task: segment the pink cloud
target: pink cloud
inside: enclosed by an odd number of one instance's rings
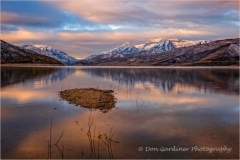
[[[38,40],[44,40],[51,39],[53,35],[52,35],[48,33],[41,32],[31,31],[20,29],[20,30],[7,33],[1,33],[1,39],[2,39],[8,42],[12,42],[12,43],[25,41]]]
[[[1,23],[7,23],[14,24],[18,23],[19,25],[19,23],[26,24],[37,22],[39,23],[40,22],[44,22],[48,19],[44,17],[35,17],[28,15],[22,15],[14,13],[8,12],[1,12]]]

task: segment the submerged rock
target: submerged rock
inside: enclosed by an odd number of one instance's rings
[[[92,88],[79,88],[74,89],[70,89],[64,90],[59,92],[59,96],[63,99],[69,101],[69,102],[78,106],[81,106],[85,108],[99,109],[105,113],[112,108],[116,107],[115,106],[116,100],[114,96],[114,91],[112,90],[104,90]]]

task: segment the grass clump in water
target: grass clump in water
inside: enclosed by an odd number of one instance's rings
[[[81,106],[85,108],[99,109],[105,113],[112,108],[116,107],[115,106],[116,100],[114,96],[114,91],[112,90],[106,90],[91,88],[78,88],[74,89],[70,89],[64,90],[59,92],[60,97],[65,100],[69,101],[69,102],[78,106]]]

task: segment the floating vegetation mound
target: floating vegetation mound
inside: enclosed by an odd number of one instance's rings
[[[116,100],[114,96],[114,91],[112,90],[106,90],[91,88],[79,88],[74,89],[70,89],[64,90],[59,92],[60,97],[63,99],[68,101],[73,104],[81,106],[85,108],[89,108],[98,109],[104,112],[105,113],[112,108],[115,107]]]

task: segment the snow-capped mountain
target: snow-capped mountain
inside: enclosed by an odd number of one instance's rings
[[[172,50],[176,48],[171,41],[167,39],[162,39],[164,40],[161,40],[148,50],[152,53],[159,52],[160,52]]]
[[[21,48],[31,50],[39,54],[54,58],[55,59],[65,64],[70,65],[75,63],[79,61],[73,57],[70,56],[66,53],[62,51],[46,45],[41,45],[35,44],[37,45],[25,45],[21,46]]]
[[[100,53],[89,56],[86,58],[85,59],[85,60],[89,60],[100,55],[105,55],[102,57],[108,58],[112,56],[112,54],[125,54],[136,53],[136,54],[141,52],[156,53],[160,52],[169,51],[177,48],[186,47],[198,44],[205,44],[210,42],[211,41],[201,40],[194,41],[188,40],[180,40],[176,38],[168,39],[160,38],[156,38],[158,39],[151,39],[149,40],[145,43],[135,44],[131,44],[128,42],[125,43],[119,47],[113,49],[109,51],[100,52]]]
[[[109,54],[127,54],[134,53],[138,53],[139,51],[134,45],[129,43],[130,42],[127,42],[123,44],[119,47],[113,49],[109,51]]]
[[[133,45],[141,51],[149,50],[153,47],[158,43],[164,40],[163,38],[159,38],[155,39],[151,39],[149,40],[145,43],[137,44],[135,44]]]
[[[104,66],[161,66],[231,66],[229,65],[238,66],[239,64],[239,37],[234,39],[229,39],[217,40],[206,43],[209,41],[198,41],[193,43],[184,41],[176,41],[177,45],[186,46],[186,45],[195,44],[190,46],[170,49],[175,47],[171,40],[162,40],[156,44],[147,51],[140,51],[139,53],[121,54],[106,54],[100,55],[89,60],[84,60],[80,61],[77,65]],[[156,52],[152,53],[154,52],[150,50],[155,50]]]
[[[160,38],[156,38],[158,39],[151,39],[146,42],[146,43],[139,44],[135,44],[133,45],[141,51],[151,51],[152,53],[157,52],[164,51],[168,51],[177,48],[183,47],[187,47],[192,45],[201,44],[209,43],[211,41],[201,40],[194,41],[188,40],[180,40],[176,38],[168,39]]]
[[[85,60],[89,60],[97,56],[105,54],[109,54],[108,53],[107,51],[103,52],[99,52],[101,53],[91,55],[85,58]]]
[[[42,51],[41,49],[36,47],[32,45],[24,45],[20,47],[23,49],[25,49],[30,50],[36,53],[50,57],[54,58],[54,56],[51,56],[53,55],[47,52]]]
[[[194,41],[188,40],[179,40],[176,38],[172,38],[174,39],[169,39],[173,44],[176,48],[186,47],[198,44],[205,44],[211,42],[208,40],[198,40]]]
[[[130,42],[127,42],[123,44],[119,47],[113,49],[109,51],[107,51],[101,52],[97,54],[91,55],[85,58],[85,60],[89,60],[97,56],[102,55],[108,55],[108,57],[112,55],[113,54],[126,54],[135,53],[139,53],[139,49],[137,49],[134,45],[129,43]]]

